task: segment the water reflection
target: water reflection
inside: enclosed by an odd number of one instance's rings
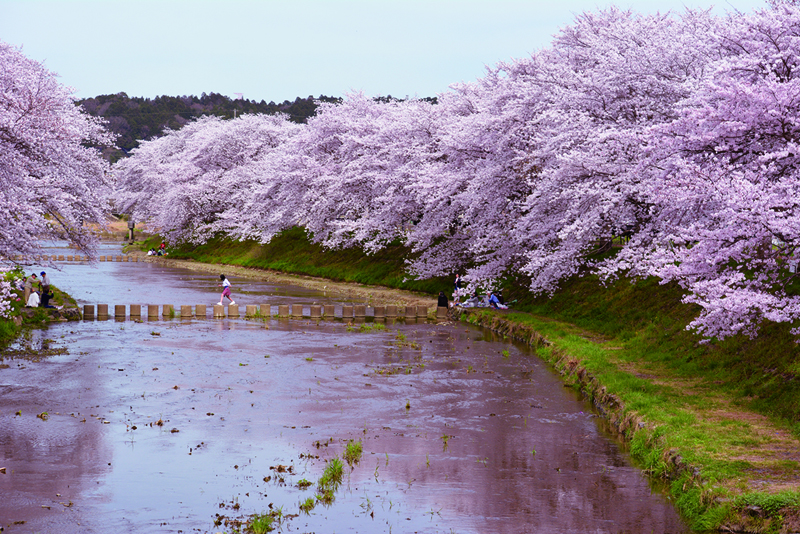
[[[31,342],[52,348],[45,357],[27,358],[21,352],[4,354],[0,371],[0,452],[9,474],[0,475],[0,525],[26,520],[20,531],[86,532],[175,530],[213,532],[216,514],[233,517],[283,506],[286,513],[297,513],[299,502],[315,493],[296,486],[301,477],[316,482],[329,459],[340,456],[348,439],[362,440],[365,454],[348,475],[332,506],[290,519],[290,530],[374,532],[683,532],[687,530],[663,496],[654,493],[618,446],[599,429],[591,410],[527,349],[468,326],[386,320],[381,329],[348,327],[349,321],[319,321],[278,318],[255,320],[147,320],[112,321],[57,324],[34,333]],[[167,293],[175,305],[211,296],[211,278],[184,271],[137,263],[104,265],[90,272],[79,266],[65,266],[54,282],[86,302],[80,291],[109,296],[135,289],[162,303]],[[280,296],[252,283],[277,305],[278,296],[309,303],[289,288]],[[277,475],[274,467],[291,464],[293,474]]]

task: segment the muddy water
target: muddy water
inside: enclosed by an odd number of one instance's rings
[[[465,325],[387,324],[384,329],[351,327],[339,321],[319,322],[273,319],[267,322],[228,320],[60,323],[35,332],[21,344],[34,348],[33,354],[6,352],[0,370],[0,468],[0,525],[8,532],[227,532],[224,521],[277,509],[292,517],[315,488],[300,489],[297,484],[303,478],[316,483],[329,459],[341,456],[348,440],[362,440],[364,455],[352,469],[346,465],[344,482],[331,504],[284,520],[283,532],[537,532],[683,532],[687,530],[665,498],[652,490],[615,441],[602,432],[587,404],[579,399],[529,350]],[[113,271],[105,265],[90,273],[92,291],[119,292],[133,275],[149,281],[147,290],[205,296],[191,274],[160,267],[156,278],[149,264],[118,264],[130,270]],[[53,281],[87,302],[103,302],[76,292],[85,277],[76,265],[56,274]],[[277,297],[303,299],[288,287]]]

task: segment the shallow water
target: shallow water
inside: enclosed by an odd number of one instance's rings
[[[44,352],[4,354],[0,374],[0,468],[0,524],[9,532],[226,532],[214,519],[242,517],[282,507],[284,514],[298,514],[298,502],[314,495],[314,487],[302,491],[296,484],[302,477],[316,483],[328,459],[341,456],[348,439],[362,440],[364,455],[346,476],[333,504],[284,520],[283,532],[457,532],[462,533],[687,532],[667,498],[653,491],[616,442],[601,430],[590,408],[527,348],[498,338],[488,332],[460,324],[387,324],[383,330],[352,327],[337,321],[271,319],[267,321],[225,320],[60,323],[35,332],[25,343]],[[170,288],[177,306],[203,293],[196,274],[160,266],[155,278],[150,264],[104,264],[87,275],[80,266],[65,266],[52,281],[85,302],[104,302],[78,293],[85,286],[109,296],[128,287],[131,278],[152,281],[146,286],[131,286],[137,294],[157,295],[159,287]],[[324,299],[324,295],[297,295],[288,287],[273,299]],[[268,288],[255,288],[251,304],[272,296]],[[291,473],[270,468],[280,465],[291,466]]]

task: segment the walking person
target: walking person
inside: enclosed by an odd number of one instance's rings
[[[235,305],[235,301],[231,297],[231,285],[229,280],[222,273],[220,276],[221,284],[218,284],[223,287],[223,290],[220,299],[219,305],[223,305],[223,300],[226,296],[229,300],[231,305]]]

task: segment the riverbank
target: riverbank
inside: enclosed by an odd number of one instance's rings
[[[617,430],[629,441],[632,454],[652,479],[666,482],[673,502],[694,528],[741,532],[800,532],[800,355],[787,326],[765,324],[758,339],[736,338],[705,343],[684,328],[697,311],[681,302],[681,290],[650,280],[635,283],[619,282],[605,287],[587,277],[566,282],[552,298],[532,298],[521,285],[505,287],[518,311],[466,310],[459,313],[461,319],[525,341],[561,373],[566,383],[584,392]],[[431,296],[375,287],[229,265],[224,265],[226,273],[302,285],[388,304],[435,305]],[[187,268],[217,272],[222,265],[167,258],[150,258]]]
[[[24,294],[23,290],[14,290],[15,299],[11,300],[10,318],[0,318],[0,348],[6,347],[19,337],[22,330],[26,327],[40,326],[47,323],[80,320],[82,317],[75,300],[69,295],[60,290],[56,286],[51,286],[54,297],[51,301],[57,308],[30,308],[22,305],[22,299]]]

